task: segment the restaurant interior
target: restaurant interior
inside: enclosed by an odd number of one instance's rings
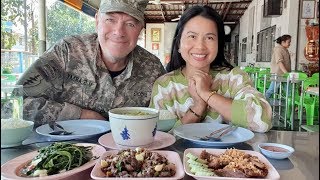
[[[238,149],[251,155],[256,156],[266,165],[268,174],[262,177],[268,179],[319,179],[319,7],[319,0],[153,0],[148,3],[144,14],[145,20],[145,27],[140,34],[138,44],[159,58],[163,66],[167,66],[171,56],[171,45],[179,18],[189,8],[196,5],[208,5],[217,11],[223,19],[225,31],[225,56],[230,64],[241,69],[249,75],[253,87],[264,95],[272,82],[280,86],[271,97],[265,99],[270,103],[272,110],[272,127],[270,131],[265,133],[253,132],[244,128],[237,127],[227,133],[220,134],[222,138],[217,141],[199,140],[199,136],[205,136],[228,125],[209,125],[202,123],[191,126],[174,127],[174,123],[170,122],[170,118],[165,119],[167,124],[162,124],[153,135],[149,144],[145,144],[149,139],[147,134],[137,135],[139,140],[132,134],[130,142],[118,140],[125,136],[118,137],[111,133],[124,128],[119,126],[115,131],[115,125],[101,121],[91,122],[60,122],[57,126],[61,125],[64,132],[70,136],[60,134],[56,136],[47,132],[56,129],[47,124],[32,130],[33,123],[26,124],[19,132],[6,126],[1,122],[1,179],[13,179],[26,178],[21,175],[21,167],[29,163],[40,148],[46,147],[57,142],[75,143],[86,146],[93,146],[92,154],[98,158],[90,161],[85,164],[66,172],[62,172],[43,178],[54,179],[107,179],[109,173],[105,168],[109,167],[108,157],[117,151],[127,149],[126,155],[135,150],[136,155],[147,154],[145,150],[155,151],[166,157],[169,162],[175,163],[175,173],[169,179],[218,179],[224,176],[220,169],[211,174],[212,169],[205,169],[199,170],[199,167],[208,167],[208,163],[196,162],[205,149],[208,153],[219,154],[231,149]],[[291,35],[291,44],[288,49],[291,61],[291,72],[278,75],[271,72],[271,61],[276,39],[285,34]],[[39,47],[38,56],[33,57],[18,73],[4,73],[1,67],[1,89],[5,83],[15,83],[23,71],[39,56],[47,49],[46,40],[46,26],[39,24]],[[57,0],[61,3],[92,18],[99,9],[100,0]],[[1,60],[9,54],[25,55],[27,51],[20,51],[1,49]],[[272,154],[275,149],[265,152],[265,146],[282,148],[286,154],[282,157]],[[145,132],[149,125],[137,123],[134,131]],[[39,22],[45,23],[45,8],[39,10]],[[10,142],[14,137],[19,138],[19,142],[13,145],[9,145],[2,142]],[[45,7],[46,0],[38,2],[40,7]],[[89,123],[94,132],[87,130]],[[3,90],[1,90],[1,103],[3,99]],[[251,179],[247,176],[237,179]],[[155,118],[148,115],[147,119]],[[162,168],[156,174],[161,174]],[[82,132],[76,136],[77,131]],[[114,169],[119,168],[119,163]],[[158,114],[157,120],[161,119]],[[170,168],[167,163],[165,167]]]

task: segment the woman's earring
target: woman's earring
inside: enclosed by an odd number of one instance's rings
[[[182,53],[180,51],[180,47],[178,50],[178,53]]]

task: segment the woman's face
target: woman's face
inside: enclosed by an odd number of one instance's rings
[[[182,57],[186,62],[186,67],[191,66],[197,69],[206,69],[210,67],[210,63],[213,62],[217,55],[218,51],[218,31],[217,26],[215,22],[201,16],[195,16],[186,23],[183,31],[181,36],[180,45],[179,49]]]
[[[287,39],[289,40],[283,41],[281,45],[286,48],[290,48],[289,47],[291,43],[291,39]]]

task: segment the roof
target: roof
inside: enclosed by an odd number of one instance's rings
[[[197,5],[207,5],[219,12],[223,19],[225,23],[229,25],[232,29],[238,24],[240,19],[249,6],[252,0],[151,0],[147,6],[145,12],[145,23],[156,23],[173,22],[177,21],[179,17],[184,11],[190,7]],[[78,4],[81,4],[82,8],[80,7],[77,9],[81,9],[84,12],[92,16],[94,16],[95,11],[99,8],[100,0],[83,0]],[[70,4],[71,0],[59,0],[64,2],[77,8],[74,4]]]

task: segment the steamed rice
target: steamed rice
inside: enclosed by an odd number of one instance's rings
[[[1,119],[1,129],[14,129],[21,128],[25,127],[30,126],[30,122],[24,120],[18,119]]]
[[[178,117],[174,114],[173,114],[168,110],[160,110],[159,113],[159,120],[171,119],[175,119]]]

